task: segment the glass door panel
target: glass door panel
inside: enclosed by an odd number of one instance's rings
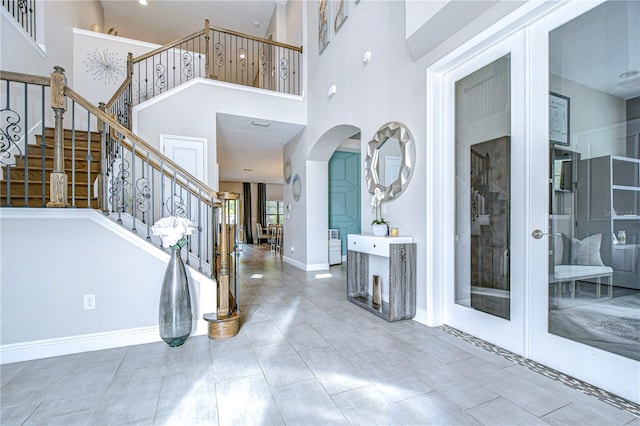
[[[447,244],[453,275],[445,288],[444,321],[449,325],[520,354],[524,352],[524,236],[526,232],[524,219],[525,171],[524,104],[524,78],[513,78],[524,75],[524,34],[520,31],[507,39],[479,53],[445,75],[445,108],[450,118],[445,123],[446,152],[450,191],[456,195],[448,207],[447,232],[451,232],[452,238]]]
[[[510,319],[510,243],[509,239],[510,215],[510,58],[509,54],[457,81],[455,86],[456,96],[455,132],[456,136],[456,227],[455,262],[456,268],[455,303],[505,319]]]
[[[546,261],[549,273],[543,277],[531,271],[531,358],[632,400],[639,401],[640,385],[630,377],[640,377],[640,217],[640,18],[640,3],[636,1],[613,1],[600,4],[573,4],[532,26],[531,96],[533,153],[548,153],[547,168],[532,168],[531,223],[544,223],[545,234],[539,233],[531,244],[531,265],[539,265]],[[547,206],[532,202],[536,198],[549,200]],[[534,155],[532,163],[545,161]],[[547,121],[548,127],[536,125]],[[539,197],[543,189],[548,196]]]

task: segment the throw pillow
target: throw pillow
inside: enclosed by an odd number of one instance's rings
[[[594,266],[604,266],[604,265],[601,259],[600,250],[602,234],[598,233],[585,238],[581,240],[573,238],[572,241],[572,264]]]
[[[553,235],[554,244],[553,249],[554,265],[558,265],[563,264],[564,245],[563,240],[563,235]]]

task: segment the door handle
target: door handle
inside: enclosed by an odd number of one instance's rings
[[[544,236],[559,235],[563,235],[560,233],[545,233],[543,232],[539,229],[535,229],[532,233],[531,235],[536,239],[540,239]]]

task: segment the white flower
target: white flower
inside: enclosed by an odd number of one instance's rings
[[[162,246],[166,248],[171,247],[177,244],[182,248],[182,241],[187,235],[191,235],[195,229],[193,222],[185,218],[171,216],[160,219],[151,228],[153,235],[162,237]]]

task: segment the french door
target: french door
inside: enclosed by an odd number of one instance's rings
[[[535,237],[529,237],[529,291],[528,310],[529,358],[636,402],[640,402],[640,178],[640,120],[633,112],[632,106],[640,103],[640,81],[637,76],[640,59],[640,4],[636,1],[611,1],[607,2],[572,2],[530,26],[530,95],[526,100],[531,107],[528,131],[531,142],[530,195],[531,232],[538,230]]]
[[[443,65],[437,79],[443,113],[439,132],[442,164],[433,164],[442,178],[441,223],[445,242],[441,244],[442,322],[638,403],[640,400],[640,239],[640,61],[640,3],[636,1],[564,2],[530,19],[528,23],[503,38],[494,37],[493,44],[481,43]]]
[[[525,63],[523,32],[520,32],[467,60],[444,76],[444,98],[445,120],[444,131],[445,181],[451,186],[445,190],[452,195],[446,199],[445,228],[454,235],[445,244],[448,276],[444,281],[451,284],[444,287],[444,323],[520,354],[525,350],[524,326],[525,252],[524,247],[526,231],[525,214],[525,170],[527,146],[524,131],[524,103],[525,89],[523,76]]]

